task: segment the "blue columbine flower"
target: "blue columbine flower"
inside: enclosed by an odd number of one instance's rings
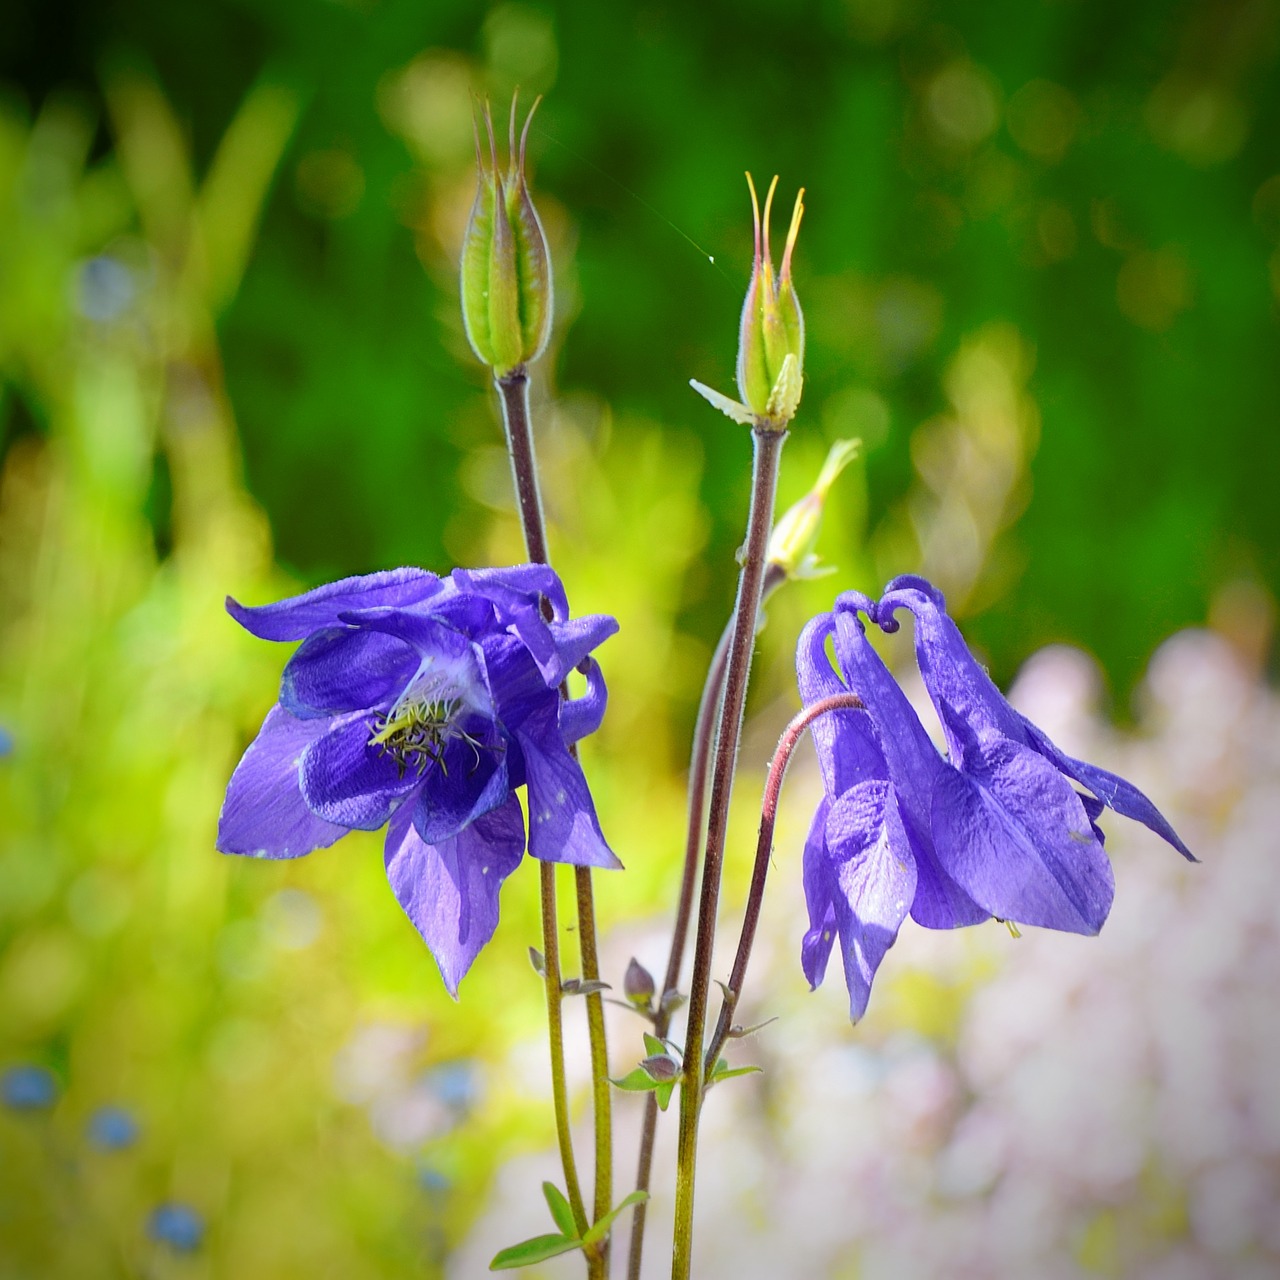
[[[937,589],[920,577],[902,577],[892,581],[879,603],[853,591],[838,598],[835,611],[813,619],[801,636],[797,658],[800,691],[805,704],[846,689],[859,695],[866,710],[828,713],[812,729],[824,780],[824,792],[804,850],[804,885],[811,923],[802,946],[802,965],[812,986],[821,982],[838,935],[855,1021],[865,1011],[874,974],[908,913],[923,926],[945,930],[992,918],[1086,934],[1098,933],[1110,909],[1115,885],[1097,819],[1106,807],[1141,822],[1193,860],[1192,855],[1151,801],[1123,778],[1068,756],[1009,705],[967,648]],[[897,629],[896,610],[908,609],[915,617],[917,657],[924,683],[942,722],[948,753],[938,752],[907,699],[867,639],[860,612],[888,633]],[[825,646],[831,638],[837,665],[833,668]]]
[[[600,725],[606,702],[605,684],[591,652],[618,628],[605,614],[571,619],[563,586],[548,566],[526,565],[507,569],[455,570],[448,579],[410,568],[342,580],[275,604],[250,609],[228,599],[227,609],[251,634],[275,641],[303,641],[284,669],[280,697],[230,780],[219,823],[218,848],[225,852],[288,859],[330,845],[351,829],[374,830],[389,822],[385,864],[394,893],[435,956],[451,994],[498,924],[498,891],[525,851],[525,828],[515,788],[527,786],[530,854],[541,859],[602,868],[620,865],[603,838],[585,778],[569,747]],[[558,688],[574,668],[586,674],[588,688],[581,698],[562,701]]]

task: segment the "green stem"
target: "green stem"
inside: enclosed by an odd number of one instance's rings
[[[527,370],[520,368],[497,380],[515,489],[529,561],[550,564],[530,419]],[[592,1075],[596,1173],[593,1223],[611,1210],[612,1169],[611,1099],[609,1089],[607,1046],[601,995],[596,993],[586,996]],[[559,1002],[562,996],[557,963],[556,982],[556,1012],[552,1017],[550,988],[548,984],[548,1014],[551,1043],[554,1105],[566,1183],[576,1188],[576,1168],[568,1128],[567,1097],[564,1087],[564,1051]],[[589,868],[574,868],[582,977],[588,981],[600,979],[591,872]],[[554,868],[541,863],[544,944],[547,938],[548,901],[554,929]],[[608,1240],[586,1253],[589,1280],[602,1280],[608,1271]],[[571,1193],[569,1199],[581,1231],[586,1229],[580,1189],[576,1204]],[[560,1087],[554,1087],[558,1070]]]
[[[668,960],[652,1034],[663,1040],[669,1031],[673,1008],[666,995],[677,990],[688,936],[705,813],[708,772],[714,735],[718,725],[733,626],[732,615],[723,630],[708,670],[695,723],[689,773],[689,789],[685,855]],[[648,1093],[645,1102],[635,1188],[649,1190],[659,1110],[655,1094]],[[647,1202],[642,1201],[633,1209],[627,1280],[640,1280],[644,1238],[647,1222]],[[781,566],[770,562],[766,569],[761,591],[761,606],[787,578]]]
[[[568,1198],[579,1233],[584,1233],[589,1226],[581,1191],[570,1129],[563,1034],[563,995],[560,962],[554,864],[539,862],[540,878],[544,980],[551,1059],[552,1091],[556,1130]]]
[[[730,801],[763,582],[767,541],[772,526],[779,458],[787,427],[759,418],[753,430],[754,450],[752,496],[712,772],[711,794],[684,1056],[688,1068],[681,1082],[677,1167],[676,1206],[672,1280],[688,1280],[691,1273],[693,1215],[698,1126],[704,1087],[701,1063],[706,1025],[715,928]]]

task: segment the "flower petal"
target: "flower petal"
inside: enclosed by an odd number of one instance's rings
[[[423,783],[413,814],[414,827],[425,843],[434,844],[455,837],[471,822],[502,804],[511,793],[506,766],[505,741],[497,724],[473,717],[468,724],[471,741],[456,735],[448,740],[440,760],[429,764],[423,774]]]
[[[298,718],[314,718],[373,708],[388,709],[418,669],[420,655],[404,641],[378,631],[346,626],[325,628],[308,636],[286,664],[282,677],[281,704]]]
[[[369,742],[373,732],[368,716],[358,714],[338,719],[329,733],[313,742],[302,754],[299,774],[302,795],[310,809],[320,817],[345,827],[364,830],[378,830],[422,780],[418,770],[402,767],[380,746]]]
[[[608,614],[587,615],[564,622],[553,622],[550,628],[556,649],[558,665],[562,673],[557,679],[554,670],[544,672],[549,684],[557,687],[570,671],[578,667],[596,647],[618,632],[619,625],[616,619]]]
[[[263,606],[243,606],[229,596],[226,603],[227,611],[246,629],[259,638],[276,641],[296,641],[321,628],[337,625],[341,612],[381,606],[405,606],[421,602],[442,589],[438,576],[417,568],[402,568],[361,576],[351,577],[324,585],[304,594]]]
[[[1036,752],[1007,742],[994,747],[985,770],[973,776],[949,768],[938,779],[933,797],[932,824],[935,847],[945,870],[990,914],[1017,922],[1085,934],[1097,934],[1107,916],[1114,892],[1114,880],[1109,862],[1078,795],[1058,770]]]
[[[832,897],[840,937],[852,1021],[858,1021],[865,1013],[875,973],[888,949],[892,946],[914,900],[917,880],[916,866],[891,784],[878,779],[858,784],[832,805],[826,826],[826,847],[836,887]]]
[[[1065,774],[1089,789],[1103,805],[1126,817],[1139,822],[1164,839],[1190,861],[1198,861],[1150,799],[1136,787],[1123,778],[1102,768],[1066,755],[1037,726],[1020,716],[1027,731],[1030,746],[1039,752]]]
[[[916,863],[917,887],[910,915],[925,928],[948,929],[974,924],[986,919],[991,913],[972,899],[941,864],[931,833],[931,813],[936,780],[951,769],[929,738],[908,699],[870,643],[854,613],[843,611],[836,614],[836,654],[851,686],[865,701],[887,767],[878,776],[892,779],[899,813]]]
[[[299,761],[306,748],[331,728],[327,720],[297,720],[277,705],[271,708],[254,742],[249,746],[231,778],[219,818],[216,846],[221,852],[276,859],[293,858],[330,845],[347,832],[347,826],[328,822],[309,810],[299,788]]]
[[[600,727],[607,705],[607,690],[599,664],[593,659],[587,659],[586,675],[588,687],[586,693],[577,698],[561,700],[558,710],[558,720],[561,737],[566,744],[571,745],[594,732]]]
[[[525,846],[524,825],[518,801],[512,796],[503,805],[480,817],[452,839],[432,845],[422,840],[410,819],[407,805],[391,818],[384,854],[388,879],[399,903],[434,955],[447,990],[456,997],[458,985],[485,944],[492,938],[499,919],[499,893],[502,883],[518,866]]]
[[[811,926],[802,939],[801,958],[802,968],[811,989],[816,989],[824,979],[835,939],[837,927],[832,870],[826,851],[826,822],[831,803],[824,794],[814,815],[805,844],[802,863],[804,892]]]
[[[817,752],[827,795],[838,795],[862,779],[888,776],[887,765],[867,715],[859,710],[841,710],[826,713],[811,722],[810,731]],[[828,696],[853,690],[865,699],[866,694],[845,682],[833,667],[826,650],[826,642],[835,629],[834,615],[824,614],[813,619],[803,630],[797,648],[797,678],[802,701],[807,706]]]
[[[906,607],[914,616],[917,661],[928,692],[939,713],[953,763],[962,768],[979,762],[974,758],[977,747],[1002,737],[1027,746],[1020,718],[972,654],[952,619],[944,612],[940,593],[923,579],[909,577],[894,580],[880,602],[876,616],[882,627],[892,623],[893,610]]]
[[[361,626],[396,638],[416,651],[419,656],[417,670],[406,683],[405,692],[415,690],[423,694],[436,691],[443,697],[460,698],[467,708],[489,718],[494,718],[493,698],[486,672],[483,651],[464,634],[428,615],[396,609],[376,609],[349,616]]]
[[[518,733],[524,759],[529,818],[529,852],[540,860],[618,869],[622,865],[609,848],[600,829],[590,792],[578,761],[571,756],[561,736],[555,706],[531,716]]]

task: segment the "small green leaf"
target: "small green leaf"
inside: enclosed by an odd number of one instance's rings
[[[753,1065],[737,1068],[730,1068],[726,1059],[720,1057],[707,1078],[708,1085],[732,1078],[749,1074],[763,1072],[763,1068]]]
[[[663,1054],[667,1053],[668,1049],[664,1042],[655,1036],[645,1033],[643,1037],[644,1043],[647,1050],[650,1055]]]
[[[628,1208],[645,1201],[649,1198],[649,1192],[642,1190],[638,1190],[631,1193],[614,1208],[595,1223],[584,1236],[582,1242],[584,1246],[591,1246],[606,1237],[612,1224],[619,1215]]]
[[[489,1270],[493,1271],[518,1268],[536,1263],[582,1247],[581,1241],[556,1234],[549,1234],[531,1238],[501,1251],[491,1261]]]
[[[571,1207],[563,1193],[550,1181],[544,1181],[542,1185],[543,1193],[554,1221],[566,1238],[578,1238],[578,1230]]]
[[[670,1081],[657,1083],[654,1090],[656,1100],[660,1110],[665,1112],[669,1105],[676,1082]]]
[[[653,1090],[658,1087],[658,1083],[642,1067],[638,1066],[621,1078],[610,1078],[615,1087],[628,1091],[636,1091],[645,1092]]]

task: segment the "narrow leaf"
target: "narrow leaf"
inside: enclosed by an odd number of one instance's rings
[[[536,948],[530,946],[528,950],[530,961],[535,972],[540,976],[545,977],[545,960],[543,954]]]
[[[550,1181],[544,1181],[542,1186],[543,1193],[554,1221],[566,1238],[577,1239],[578,1230],[571,1207],[563,1193]]]
[[[615,1087],[627,1091],[648,1092],[658,1087],[658,1083],[642,1067],[638,1066],[621,1078],[610,1078]]]
[[[500,1251],[490,1263],[490,1271],[513,1269],[530,1265],[579,1248],[583,1243],[576,1239],[570,1239],[558,1234],[548,1234],[532,1238]]]
[[[675,1086],[675,1081],[657,1083],[654,1090],[656,1100],[660,1110],[665,1112],[671,1099]]]
[[[620,1214],[633,1205],[646,1201],[649,1197],[649,1192],[642,1190],[636,1190],[631,1193],[614,1208],[597,1221],[585,1234],[582,1242],[585,1246],[589,1246],[605,1238],[612,1224]]]

